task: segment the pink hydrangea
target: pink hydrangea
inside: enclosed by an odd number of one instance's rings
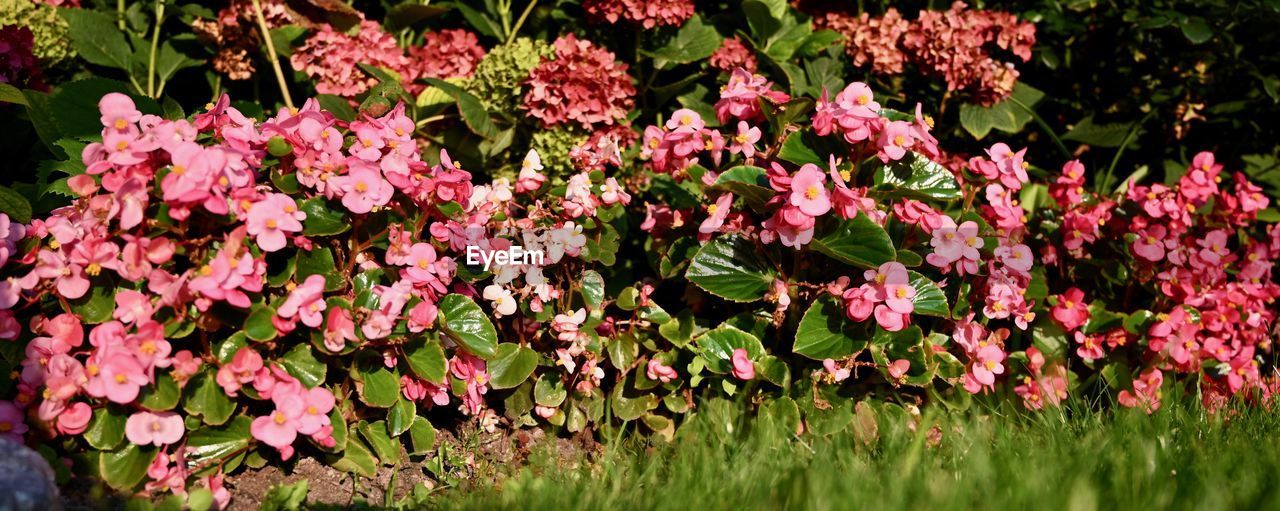
[[[385,32],[378,22],[365,20],[360,23],[358,32],[353,35],[335,29],[327,23],[323,24],[299,47],[289,56],[292,67],[315,80],[316,91],[322,94],[331,94],[350,98],[365,92],[378,83],[378,79],[360,69],[357,64],[362,63],[399,72],[411,63],[392,35]]]
[[[903,18],[897,9],[889,7],[882,16],[873,18],[869,13],[865,12],[856,17],[842,12],[829,12],[814,18],[816,27],[836,31],[844,36],[845,50],[855,66],[871,65],[872,71],[877,74],[894,75],[903,73],[906,56],[899,47],[902,36],[909,30],[910,23]]]
[[[640,24],[647,30],[661,25],[672,26],[681,25],[693,16],[695,9],[694,0],[584,0],[582,4],[584,9],[592,20],[603,21],[614,24],[624,20]]]
[[[530,114],[548,127],[573,123],[589,131],[600,125],[612,125],[624,119],[632,107],[635,93],[626,64],[616,62],[614,54],[586,40],[580,40],[572,33],[556,40],[554,44],[555,56],[545,60],[532,70],[527,81],[524,105]]]
[[[720,47],[710,57],[708,62],[712,67],[725,72],[731,72],[739,67],[754,74],[758,65],[755,55],[742,41],[738,36],[724,39]]]
[[[485,57],[485,51],[475,33],[464,29],[446,29],[438,31],[428,31],[424,33],[422,45],[410,47],[408,51],[408,62],[404,68],[406,81],[412,83],[423,78],[436,78],[441,79],[463,77],[470,77],[474,72],[478,63]]]

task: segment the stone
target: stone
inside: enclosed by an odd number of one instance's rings
[[[0,436],[0,511],[32,511],[39,510],[62,511],[61,501],[55,481],[54,471],[46,460],[31,448],[4,438]]]

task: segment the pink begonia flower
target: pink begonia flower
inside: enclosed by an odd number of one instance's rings
[[[579,329],[586,319],[587,313],[585,308],[581,308],[570,314],[558,314],[554,316],[552,323],[552,328],[558,333],[557,338],[565,342],[573,342],[579,338]]]
[[[1102,340],[1100,336],[1088,335],[1076,330],[1073,334],[1074,341],[1079,345],[1076,350],[1076,354],[1083,359],[1088,361],[1101,359],[1105,357],[1105,352],[1102,345]]]
[[[132,99],[127,95],[113,92],[105,95],[98,101],[98,107],[101,114],[100,120],[103,127],[119,131],[125,131],[142,118],[142,114],[136,107]]]
[[[868,286],[862,286],[855,288],[850,288],[844,291],[843,296],[845,303],[847,316],[854,321],[859,322],[864,321],[872,315],[875,308],[876,302],[873,298],[875,294],[872,288]]]
[[[331,351],[337,353],[343,351],[348,343],[358,340],[355,334],[355,325],[350,311],[341,307],[335,307],[328,310],[324,333],[323,334],[325,347]]]
[[[880,134],[878,141],[880,152],[878,156],[885,163],[902,159],[915,143],[912,134],[912,125],[904,121],[892,121],[885,124]]]
[[[1030,277],[1030,272],[1035,263],[1034,256],[1030,248],[1024,244],[1010,245],[1001,245],[994,250],[993,254],[998,261],[1016,274],[1025,277]]]
[[[1088,304],[1084,303],[1085,297],[1082,290],[1072,287],[1058,297],[1058,304],[1051,309],[1051,316],[1067,331],[1072,331],[1083,325],[1091,317],[1088,308]]]
[[[72,436],[81,434],[86,430],[92,417],[93,411],[91,407],[86,403],[82,402],[78,402],[68,405],[65,411],[58,415],[56,426],[57,431],[62,434]]]
[[[224,390],[228,396],[236,397],[238,390],[245,384],[253,382],[258,371],[264,367],[261,355],[251,348],[245,347],[239,349],[232,358],[231,362],[220,367],[216,375],[216,381]]]
[[[303,402],[305,406],[301,415],[298,420],[299,424],[298,433],[311,436],[321,432],[322,428],[330,425],[331,421],[328,415],[335,405],[335,398],[330,390],[318,386],[302,393]]]
[[[974,355],[974,359],[969,370],[964,376],[964,387],[971,393],[979,393],[985,388],[993,388],[995,376],[1004,373],[1004,367],[1002,363],[1005,358],[1005,354],[1001,348],[993,343],[979,348]]]
[[[180,382],[186,381],[197,374],[203,364],[202,360],[198,358],[189,350],[181,350],[174,354],[170,359],[171,373],[174,379]]]
[[[789,198],[789,204],[798,207],[806,216],[817,217],[827,213],[832,207],[829,192],[825,186],[826,174],[813,164],[805,164],[793,177],[791,183],[791,192]]]
[[[86,387],[86,392],[95,397],[105,397],[114,403],[127,404],[133,402],[137,397],[142,386],[151,383],[144,372],[144,367],[130,354],[123,352],[117,352],[106,356],[98,366],[86,366],[86,370],[90,377],[89,383]]]
[[[299,317],[302,323],[311,328],[318,328],[323,322],[322,313],[327,307],[323,294],[325,288],[326,280],[323,275],[316,274],[310,276],[300,285],[295,288],[277,311],[278,315],[283,318]]]
[[[754,365],[750,359],[747,351],[743,348],[735,348],[731,356],[732,372],[733,376],[744,381],[755,379],[755,370]]]
[[[1133,391],[1123,390],[1117,396],[1117,401],[1123,406],[1130,408],[1143,406],[1148,414],[1152,414],[1160,409],[1161,405],[1160,400],[1162,396],[1160,389],[1163,383],[1163,374],[1158,368],[1152,367],[1142,373],[1138,378],[1133,380]]]
[[[112,314],[113,318],[127,324],[138,323],[149,321],[154,311],[153,307],[148,296],[140,292],[126,289],[118,291],[115,297],[116,307]]]
[[[451,361],[450,366],[450,372],[453,377],[465,383],[466,391],[462,397],[463,403],[461,410],[468,415],[477,415],[484,406],[483,395],[487,393],[489,380],[485,361],[465,353],[457,353]]]
[[[755,145],[761,138],[761,130],[757,127],[752,127],[745,121],[739,121],[737,127],[738,133],[732,137],[729,147],[730,152],[734,154],[741,153],[746,157],[750,158],[754,156],[756,150]]]
[[[646,376],[651,380],[658,381],[665,384],[678,377],[677,371],[673,368],[664,364],[656,358],[653,358],[648,361],[646,368]]]
[[[707,211],[709,215],[699,226],[698,231],[703,234],[717,233],[724,224],[727,217],[732,211],[731,207],[735,196],[731,193],[725,193],[716,199],[715,203],[708,206]]]
[[[384,206],[389,202],[394,192],[392,185],[384,179],[378,169],[366,164],[353,164],[350,168],[348,174],[334,178],[335,184],[342,192],[342,205],[355,214],[367,214],[376,207]]]
[[[517,177],[515,188],[516,193],[528,193],[536,191],[547,181],[547,177],[541,172],[544,168],[539,154],[534,149],[530,149],[521,165],[521,169]]]
[[[125,427],[126,438],[135,445],[144,446],[148,445],[163,446],[177,443],[182,437],[185,431],[183,420],[181,416],[173,412],[160,412],[156,413],[145,411],[135,413],[128,418]]]
[[[699,113],[691,109],[683,108],[673,112],[665,124],[666,130],[695,132],[702,130],[706,125]]]
[[[23,410],[10,401],[0,401],[0,436],[11,440],[18,443],[24,443],[23,436],[29,429],[25,421],[25,415]]]
[[[892,379],[904,379],[910,368],[910,361],[903,359],[897,359],[889,364],[886,369]]]
[[[625,205],[630,203],[631,197],[622,187],[617,181],[615,177],[608,177],[601,186],[601,191],[600,198],[603,203],[608,206],[620,203]]]
[[[402,392],[406,399],[417,402],[422,402],[430,398],[430,402],[427,402],[428,407],[434,406],[443,406],[448,404],[450,400],[448,391],[445,386],[436,384],[425,380],[418,379],[408,375],[401,376],[401,384]]]
[[[86,276],[82,265],[68,262],[66,257],[61,251],[41,250],[37,253],[37,262],[31,273],[22,282],[30,282],[33,288],[42,279],[56,279],[55,285],[58,294],[67,299],[76,299],[82,297],[89,290],[90,282]]]
[[[839,367],[833,359],[828,358],[823,360],[823,366],[831,380],[836,383],[841,382],[848,378],[852,373],[851,369],[847,367]]]
[[[261,416],[254,419],[251,424],[251,433],[254,438],[280,451],[283,460],[290,458],[293,452],[292,445],[299,433],[300,421],[306,407],[304,399],[299,396],[293,395],[274,401],[276,405],[276,409],[266,416]]]
[[[264,199],[253,204],[249,209],[246,224],[248,228],[248,234],[255,236],[255,240],[260,248],[266,252],[274,252],[285,247],[288,234],[300,232],[303,228],[301,221],[306,219],[306,213],[300,211],[294,199],[286,195],[278,193],[267,194]]]

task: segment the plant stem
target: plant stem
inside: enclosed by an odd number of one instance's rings
[[[156,0],[155,19],[152,41],[151,41],[147,81],[147,93],[149,97],[154,98],[158,96],[155,86],[156,68],[157,53],[161,27],[164,15],[164,0]]]
[[[1127,147],[1132,141],[1140,127],[1153,116],[1156,111],[1154,107],[1149,113],[1131,127],[1119,147],[1102,179],[1098,184],[1098,193],[1105,193],[1108,187],[1114,171]]]
[[[516,23],[509,33],[506,41],[507,45],[513,42],[518,32],[537,3],[537,0],[531,0],[518,19]]]
[[[1009,100],[1029,113],[1036,122],[1049,136],[1067,160],[1073,157],[1071,152],[1044,119],[1036,112],[1032,108],[1013,96],[1009,96]]]
[[[291,110],[295,110],[295,108],[283,74],[270,32],[269,28],[266,22],[260,0],[252,0],[253,5],[258,24],[258,28],[267,48],[269,58],[271,62],[277,82],[283,97],[286,107]]]
[[[126,5],[125,0],[117,0],[117,21],[118,29],[122,31],[126,30]]]

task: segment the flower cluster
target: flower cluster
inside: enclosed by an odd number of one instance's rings
[[[615,61],[614,54],[586,40],[580,40],[571,33],[556,40],[554,44],[554,56],[544,60],[529,73],[523,106],[546,127],[573,123],[587,130],[618,123],[625,118],[634,101],[635,90],[627,71],[629,66]]]
[[[405,89],[415,94],[424,87],[414,82],[421,78],[446,78],[470,76],[485,53],[474,33],[460,29],[446,30],[424,34],[424,45],[409,48],[407,52],[397,44],[395,37],[385,32],[378,22],[364,20],[354,35],[339,31],[328,25],[323,25],[291,54],[290,61],[294,69],[316,80],[316,92],[351,98],[367,91],[379,82],[377,78],[361,69],[358,63],[387,69],[400,74]]]
[[[902,74],[906,62],[914,64],[925,74],[939,77],[946,81],[948,90],[966,92],[977,104],[990,105],[1010,95],[1019,74],[1011,62],[1001,61],[996,50],[1006,51],[1025,62],[1031,58],[1031,48],[1035,42],[1035,26],[1007,12],[969,9],[963,2],[957,1],[946,11],[921,10],[916,20],[906,21],[895,8],[888,8],[882,16],[874,17],[865,12],[856,16],[838,11],[821,13],[814,21],[818,26],[838,32],[844,36],[847,53],[858,67],[870,64],[873,73],[885,75]]]
[[[740,68],[752,73],[756,71],[758,64],[754,53],[744,45],[741,39],[737,36],[724,39],[720,47],[710,57],[708,62],[712,67],[725,72],[732,72],[736,69]]]
[[[32,33],[33,39],[32,52],[45,68],[54,66],[74,57],[76,53],[70,42],[68,22],[57,12],[60,7],[31,0],[0,0],[0,27],[15,26],[26,28]],[[11,54],[7,51],[2,53]]]
[[[218,11],[216,18],[208,20],[199,17],[192,21],[192,30],[202,42],[217,49],[212,61],[213,69],[233,80],[248,80],[256,70],[254,59],[262,43],[258,31],[255,11],[251,0],[232,0],[227,6]],[[294,20],[282,0],[266,0],[260,2],[267,27],[275,29],[289,24]]]
[[[589,17],[594,20],[615,24],[622,20],[642,25],[645,29],[651,29],[657,26],[680,26],[695,14],[694,0],[585,0],[582,5]]]
[[[2,26],[0,30],[0,83],[8,84],[15,87],[42,90],[46,88],[42,81],[42,71],[37,60],[32,52],[34,40],[32,32],[28,28],[19,26]]]

